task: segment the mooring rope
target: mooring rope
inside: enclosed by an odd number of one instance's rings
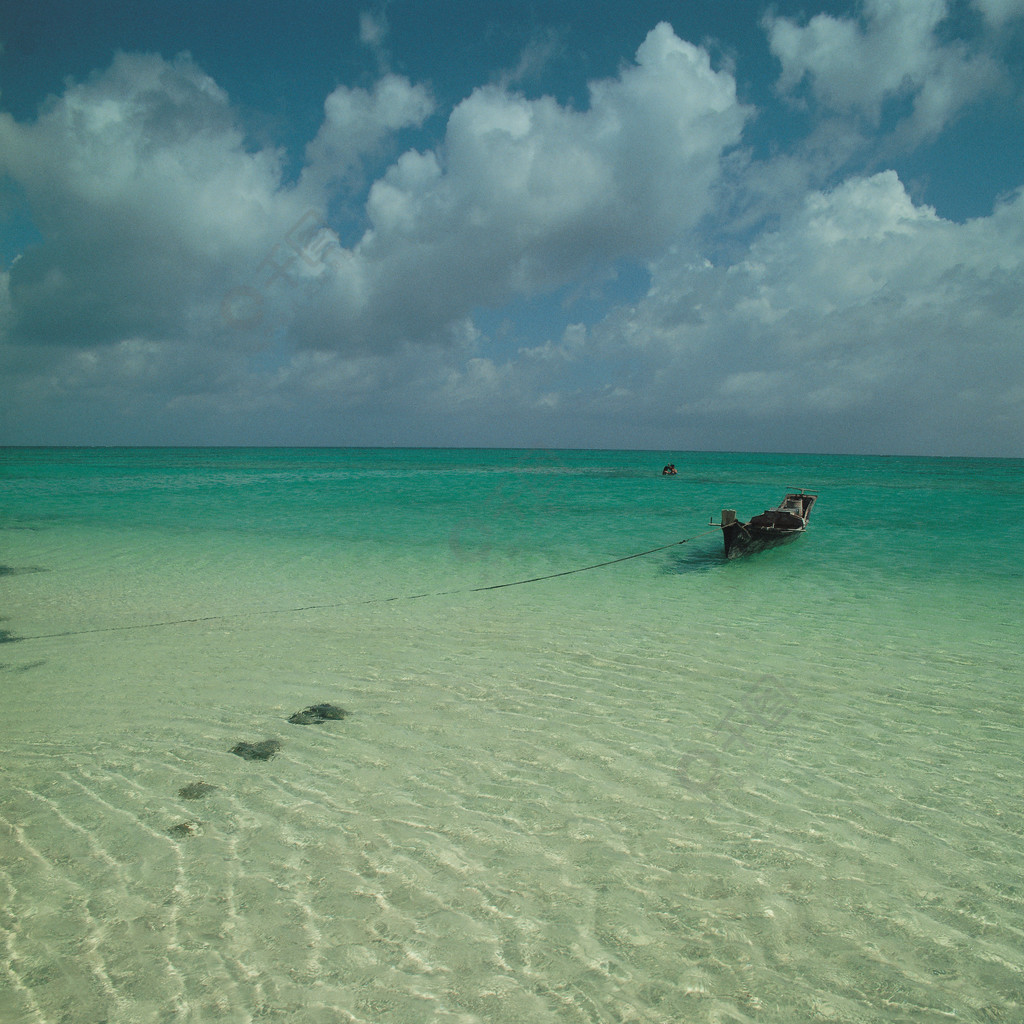
[[[473,588],[467,592],[478,592],[499,589],[547,580],[604,567],[648,555],[687,543],[711,532],[710,528],[693,537],[677,541],[641,552],[636,553],[587,566],[533,578],[481,587]],[[716,526],[715,530],[721,528]]]
[[[545,575],[490,585],[446,591],[394,596],[386,598],[373,598],[360,601],[347,601],[288,608],[253,611],[252,615],[271,615],[294,614],[308,611],[325,610],[353,605],[364,605],[483,592],[540,582],[605,567],[652,554],[686,544],[721,528],[717,525],[691,537],[639,552],[594,564]],[[228,613],[137,624],[101,627],[27,636],[7,636],[3,642],[20,642],[43,639],[60,638],[99,633],[139,630],[216,621],[237,617],[239,613]]]

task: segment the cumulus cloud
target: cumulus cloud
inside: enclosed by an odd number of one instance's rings
[[[974,424],[992,425],[987,413],[996,411],[1005,451],[1021,427],[1019,328],[1024,308],[1024,197],[1018,193],[991,215],[962,225],[941,219],[930,207],[915,205],[893,171],[852,179],[830,192],[810,193],[801,208],[778,229],[759,238],[739,262],[718,266],[684,256],[669,256],[655,263],[651,292],[633,308],[618,310],[589,337],[585,357],[612,362],[629,348],[647,363],[645,403],[660,410],[674,393],[673,407],[682,425],[725,416],[736,424],[731,443],[785,447],[808,442],[821,448],[836,446],[837,422],[857,420],[861,437],[872,436],[881,451],[983,450],[996,439],[971,432]]]
[[[419,337],[436,339],[476,307],[500,303],[513,295],[553,289],[603,261],[648,256],[691,230],[710,207],[724,152],[738,143],[748,112],[738,103],[732,76],[712,69],[707,53],[677,38],[666,23],[650,32],[631,64],[615,79],[591,84],[589,109],[577,112],[548,97],[532,100],[497,86],[481,87],[452,111],[443,143],[431,152],[407,151],[370,190],[365,212],[371,226],[353,248],[324,251],[329,278],[317,304],[296,321],[296,341],[302,346],[390,345]]]
[[[325,114],[323,123],[315,139],[307,146],[303,182],[311,191],[308,198],[325,201],[331,197],[327,192],[330,186],[344,180],[366,157],[379,154],[385,142],[401,129],[420,125],[434,111],[434,102],[425,86],[414,86],[401,76],[387,74],[378,81],[372,91],[340,86],[329,95],[324,106]]]
[[[405,152],[370,189],[363,212],[369,227],[354,246],[345,249],[327,224],[326,211],[349,174],[402,128],[419,125],[434,111],[428,90],[388,73],[370,91],[340,87],[326,99],[323,126],[307,147],[305,169],[293,186],[283,180],[281,152],[248,149],[225,94],[186,56],[170,63],[154,55],[119,55],[108,70],[70,88],[29,124],[0,119],[2,167],[24,190],[43,239],[10,270],[14,340],[84,345],[110,343],[129,337],[167,338],[219,332],[225,307],[234,326],[268,328],[272,307],[295,347],[382,351],[406,341],[449,339],[473,308],[553,288],[605,260],[650,255],[670,239],[691,229],[708,209],[723,151],[738,142],[747,113],[737,101],[732,77],[712,69],[706,52],[680,40],[664,23],[652,31],[619,78],[592,84],[590,108],[578,112],[547,98],[532,100],[497,86],[481,87],[453,110],[443,142],[435,150]]]
[[[758,167],[740,148],[754,113],[739,101],[732,71],[713,68],[707,52],[657,25],[617,76],[592,83],[585,108],[516,93],[507,79],[473,90],[442,120],[428,89],[386,71],[366,90],[341,85],[326,98],[321,128],[305,147],[301,171],[288,178],[284,153],[247,141],[227,95],[188,56],[119,55],[108,69],[65,89],[28,122],[0,113],[0,172],[15,183],[39,236],[0,276],[0,435],[30,441],[322,442],[639,445],[670,436],[691,447],[843,449],[845,443],[891,451],[1019,451],[1024,393],[1018,341],[1024,291],[1024,196],[1013,194],[986,217],[956,225],[913,199],[895,173],[860,173],[822,190],[838,163],[823,151],[848,122],[884,122],[893,103],[906,113],[906,137],[934,134],[996,79],[991,58],[951,41],[941,32],[945,3],[868,0],[860,20],[819,16],[802,25],[778,17],[765,23],[788,90],[839,116],[811,130],[818,152],[797,142],[779,158]],[[625,262],[649,288],[639,301],[609,300],[550,316],[548,337],[535,327],[488,338],[485,311],[515,300],[536,322],[540,299],[608,283]],[[773,200],[773,214],[721,254],[705,226],[723,223],[720,199],[743,184]],[[1024,0],[975,0],[990,34],[1020,15]],[[443,132],[431,146],[399,152],[403,131],[429,125]],[[353,215],[342,238],[337,210]],[[82,433],[100,409],[103,427]]]
[[[1000,65],[992,56],[943,37],[939,30],[951,13],[949,0],[865,0],[862,17],[836,17],[819,13],[803,25],[784,17],[771,16],[766,21],[771,49],[783,66],[779,86],[784,92],[793,92],[805,81],[816,100],[826,108],[846,113],[855,112],[877,126],[888,105],[910,104],[910,113],[902,118],[902,131],[913,141],[934,137],[971,102],[1003,80]],[[991,21],[1010,19],[1018,0],[989,0],[981,6]]]
[[[253,340],[251,333],[227,328],[268,327],[267,309],[283,295],[285,305],[297,299],[295,278],[314,279],[323,268],[315,256],[326,237],[325,209],[332,196],[331,186],[350,175],[367,155],[377,155],[389,134],[421,122],[433,110],[428,91],[388,74],[370,91],[340,87],[326,99],[323,126],[307,148],[307,163],[300,181],[292,186],[283,180],[281,151],[249,148],[225,93],[185,55],[169,62],[158,56],[118,54],[109,69],[73,86],[46,106],[34,122],[22,123],[0,114],[0,169],[21,187],[43,241],[28,248],[10,269],[8,341],[84,346],[116,343],[127,337],[166,338],[203,336],[222,345]]]
[[[185,56],[169,63],[158,56],[119,54],[108,70],[74,86],[46,106],[34,122],[22,124],[0,114],[0,168],[21,187],[43,241],[28,248],[10,269],[10,290],[14,341],[86,345],[117,342],[131,336],[164,337],[208,331],[233,276],[246,261],[302,214],[303,202],[281,188],[281,155],[274,150],[248,151],[224,93]]]
[[[1024,0],[975,0],[975,4],[989,23],[998,29],[1011,20],[1018,18],[1024,18]]]

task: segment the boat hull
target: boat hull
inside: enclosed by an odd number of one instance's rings
[[[723,528],[724,545],[726,558],[734,558],[743,555],[756,553],[792,542],[804,532],[804,528],[786,530],[757,528],[745,523],[737,522]]]
[[[762,514],[753,517],[746,523],[737,520],[733,510],[723,510],[721,523],[726,559],[754,553],[788,543],[800,536],[805,530],[816,495],[802,492],[796,494],[787,494],[784,500],[777,508],[765,510]]]

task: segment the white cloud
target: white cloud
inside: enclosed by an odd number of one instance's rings
[[[1024,0],[975,0],[975,4],[981,11],[988,22],[998,28],[1010,21],[1017,18],[1024,18]]]
[[[1012,397],[1024,381],[1018,329],[1024,313],[1024,196],[1018,194],[989,217],[959,225],[939,218],[931,208],[914,205],[894,172],[869,177],[852,179],[830,193],[810,193],[800,210],[776,231],[757,239],[741,262],[719,267],[683,255],[666,257],[655,264],[650,294],[634,308],[620,310],[592,332],[585,356],[611,362],[631,350],[645,361],[650,407],[664,407],[672,400],[681,423],[726,416],[769,445],[785,446],[787,430],[798,430],[813,447],[842,447],[829,420],[837,413],[854,413],[867,437],[873,426],[894,432],[887,447],[881,433],[875,443],[889,451],[986,450],[990,406],[1001,408],[1004,425],[999,441],[1007,451],[1024,430],[1024,406]]]
[[[911,141],[934,137],[971,102],[1003,80],[1001,68],[990,55],[969,49],[963,44],[943,41],[937,31],[950,12],[947,0],[865,0],[862,18],[839,18],[819,13],[802,26],[788,18],[770,17],[766,20],[772,52],[783,64],[779,85],[783,91],[792,92],[806,79],[815,98],[827,108],[846,113],[857,112],[875,126],[880,122],[886,102],[907,102],[912,112],[903,119],[902,130]],[[992,18],[1010,17],[1009,5],[990,0],[989,9]]]
[[[553,289],[606,260],[651,256],[671,240],[687,233],[711,207],[713,187],[720,177],[723,152],[737,144],[748,112],[737,102],[733,78],[711,68],[707,53],[678,39],[664,23],[651,32],[637,53],[637,61],[615,79],[592,84],[590,108],[578,112],[547,98],[531,100],[494,85],[478,89],[452,112],[443,144],[433,152],[406,152],[371,189],[366,209],[371,228],[352,249],[324,253],[332,278],[322,294],[322,306],[297,323],[300,345],[392,345],[403,339],[434,338],[476,306],[497,304],[514,295]]]
[[[523,50],[516,68],[501,75],[501,83],[503,88],[539,77],[555,55],[561,51],[563,45],[559,33],[551,27],[530,41]]]
[[[303,198],[282,188],[280,154],[272,150],[248,151],[224,93],[185,56],[170,63],[154,55],[120,55],[108,70],[74,86],[44,108],[35,122],[22,124],[0,113],[0,166],[22,189],[43,242],[28,248],[10,270],[13,341],[37,341],[77,345],[112,343],[134,336],[163,338],[217,330],[221,298],[261,251],[266,251],[303,215]]]
[[[345,178],[366,156],[378,153],[384,142],[400,129],[420,125],[433,112],[434,104],[425,86],[413,86],[404,78],[388,73],[377,82],[372,92],[340,86],[326,98],[324,121],[316,137],[307,148],[303,182],[313,191],[310,197],[326,201],[326,188]]]
[[[361,43],[371,48],[378,48],[382,46],[387,36],[389,30],[386,16],[382,11],[377,12],[362,12],[359,21]]]
[[[423,126],[435,109],[427,89],[387,73],[370,89],[339,87],[331,95],[297,181],[285,180],[283,153],[247,144],[225,93],[188,58],[119,55],[110,68],[56,97],[29,123],[0,114],[0,171],[16,181],[42,239],[0,274],[0,436],[34,441],[325,442],[646,445],[654,438],[679,438],[686,446],[1016,452],[1024,427],[1019,337],[1024,289],[1024,198],[1015,194],[988,217],[956,225],[912,199],[894,172],[850,177],[831,191],[806,191],[836,166],[834,156],[793,147],[760,185],[773,204],[773,226],[717,265],[702,255],[700,225],[716,208],[752,112],[738,102],[732,73],[713,69],[706,53],[659,24],[616,77],[593,83],[585,110],[490,84],[456,105],[436,146],[402,153],[367,190],[357,176],[407,129]],[[779,18],[769,23],[788,89],[807,79],[820,105],[857,116],[829,119],[830,139],[854,138],[849,122],[882,118],[890,101],[906,101],[909,132],[934,133],[991,82],[991,65],[935,35],[944,4],[870,1],[860,22],[820,16],[801,27]],[[609,280],[623,260],[649,266],[651,287],[642,300],[615,308],[582,300],[544,329],[515,322],[502,337],[486,338],[480,309],[542,296]],[[344,247],[324,211],[358,206],[366,231]],[[992,26],[1009,23],[1024,2],[977,0]]]
[[[186,56],[169,63],[154,55],[119,55],[108,70],[70,88],[29,124],[0,118],[1,167],[24,189],[43,242],[27,251],[11,272],[12,340],[91,345],[138,337],[204,336],[220,344],[256,344],[252,330],[287,330],[296,347],[387,350],[407,340],[444,341],[474,308],[557,286],[609,259],[652,255],[708,212],[724,149],[737,144],[747,113],[737,102],[732,76],[712,69],[706,52],[680,40],[664,23],[652,31],[618,78],[592,84],[590,109],[578,112],[547,98],[531,100],[496,86],[481,87],[454,109],[437,150],[406,153],[371,187],[364,211],[370,228],[352,249],[342,249],[323,214],[348,172],[401,128],[420,125],[434,108],[427,90],[388,73],[369,91],[339,87],[326,99],[324,124],[307,148],[307,164],[297,185],[282,180],[282,153],[248,149],[224,92]]]

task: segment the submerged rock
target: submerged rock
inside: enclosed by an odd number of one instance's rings
[[[201,823],[194,821],[185,821],[166,829],[171,836],[184,838],[197,836],[202,834],[203,829]]]
[[[179,797],[189,800],[195,800],[203,798],[209,793],[215,790],[217,787],[203,781],[199,781],[188,784],[179,790]]]
[[[278,740],[269,739],[256,743],[240,742],[233,747],[230,752],[248,760],[257,760],[264,761],[269,759],[281,748],[281,744]]]
[[[344,719],[349,713],[344,709],[328,703],[311,706],[290,716],[288,722],[292,724],[306,725],[313,724],[320,724],[326,721]]]

